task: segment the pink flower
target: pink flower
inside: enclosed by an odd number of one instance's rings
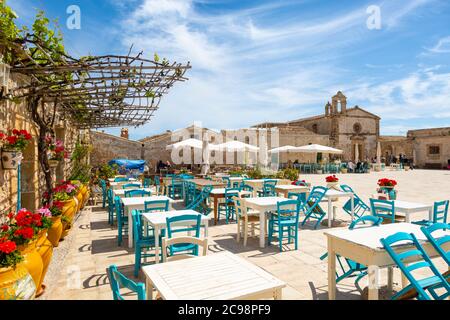
[[[69,193],[70,193],[76,189],[76,188],[75,186],[71,184],[67,184],[66,188],[66,192]]]
[[[47,217],[51,217],[52,215],[51,211],[47,208],[45,207],[43,207],[37,210],[37,212],[42,216]]]

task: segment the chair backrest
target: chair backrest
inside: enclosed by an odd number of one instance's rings
[[[298,225],[299,216],[299,212],[300,206],[297,200],[285,200],[287,201],[283,201],[277,202],[277,217],[279,221],[287,220],[291,220],[294,219]]]
[[[152,212],[161,212],[168,211],[169,209],[169,200],[153,200],[149,201],[145,201],[144,204],[144,210],[141,212],[147,212],[145,213]]]
[[[116,211],[117,219],[119,219],[121,218],[123,213],[122,211],[122,207],[121,200],[119,196],[116,196],[114,199],[114,206]]]
[[[321,186],[315,186],[311,191],[306,201],[306,205],[307,203],[310,207],[313,205],[318,205],[319,203],[323,198],[328,190],[328,188]]]
[[[374,216],[383,218],[385,220],[390,220],[393,224],[395,221],[395,205],[394,201],[377,199],[370,198],[370,200],[371,214]]]
[[[123,177],[118,177],[114,179],[114,182],[122,182],[129,181],[129,178]]]
[[[306,193],[302,192],[304,193],[292,192],[288,192],[287,198],[292,199],[294,199],[298,201],[300,205],[303,205],[306,201]]]
[[[126,190],[125,193],[125,197],[138,197],[151,196],[151,192],[149,191],[137,189],[133,189],[131,190]]]
[[[116,265],[111,265],[107,268],[107,272],[110,283],[110,285],[113,295],[113,300],[125,300],[120,293],[120,288],[124,287],[132,291],[137,293],[138,300],[146,300],[145,284],[141,283],[136,283],[125,276],[119,272]]]
[[[203,239],[194,237],[186,236],[182,236],[174,238],[168,238],[164,237],[162,240],[162,246],[163,262],[167,262],[196,257],[194,255],[185,253],[168,256],[167,249],[174,245],[179,244],[191,244],[202,247],[202,256],[205,256],[207,254],[208,244],[208,239],[206,238]]]
[[[148,177],[149,178],[144,178],[143,183],[143,187],[148,188],[152,185],[152,179]]]
[[[222,180],[227,183],[226,187],[229,188],[231,187],[231,182],[229,177],[222,177]]]
[[[130,184],[126,184],[122,185],[122,188],[125,189],[135,188],[139,188],[141,187],[140,184],[136,183],[128,183]]]
[[[111,188],[107,190],[107,194],[108,202],[109,205],[114,205],[114,196],[112,188]]]
[[[199,238],[200,234],[201,218],[202,215],[199,214],[195,215],[186,214],[186,215],[175,216],[166,218],[167,230],[168,238],[171,239],[174,233],[192,231],[196,232],[194,237]]]
[[[435,276],[441,280],[443,286],[447,291],[447,296],[450,292],[450,286],[433,263],[417,239],[414,234],[410,234],[403,232],[399,232],[380,240],[386,250],[390,256],[398,266],[414,288],[417,290],[418,298],[424,300],[429,300],[431,299],[427,292],[427,288],[425,286],[425,281],[420,281],[426,279],[417,279],[412,273],[413,271],[426,268],[432,271]],[[408,245],[412,245],[414,248],[403,250],[399,253],[395,252],[393,248],[394,244]],[[435,292],[431,291],[431,293],[436,299]],[[412,258],[416,262],[410,262]]]
[[[437,232],[446,231],[450,230],[450,225],[445,223],[436,223],[427,227],[425,226],[420,228],[435,249],[450,267],[450,250],[444,249],[444,246],[449,247],[448,243],[450,243],[450,236],[448,233],[444,235],[437,237],[432,233]]]
[[[160,176],[155,176],[154,180],[155,186],[160,186]]]
[[[198,209],[201,204],[202,206],[203,201],[208,198],[209,198],[211,192],[214,186],[208,185],[204,187],[203,187],[200,193],[186,208],[186,209],[190,209],[194,210]],[[195,191],[195,186],[193,183],[194,189]]]
[[[353,221],[352,222],[349,226],[350,231],[356,227],[360,227],[363,225],[367,226],[366,222],[370,222],[370,226],[378,226],[383,222],[383,218],[370,215],[367,215]]]
[[[447,223],[447,218],[449,207],[449,200],[444,200],[446,201],[442,201],[434,202],[433,213],[433,223]]]
[[[353,189],[349,186],[344,184],[339,186],[341,187],[340,188],[343,190],[341,191],[348,192],[354,193]]]
[[[99,179],[99,183],[104,194],[106,194],[106,188],[107,190],[106,181],[102,179],[101,179]]]
[[[227,203],[231,203],[233,201],[232,198],[236,196],[239,196],[240,188],[225,188],[225,200]]]
[[[297,180],[295,183],[295,185],[300,186],[307,186],[307,183],[306,182],[301,180]]]
[[[245,180],[244,180],[242,181],[241,182],[241,183],[239,187],[242,191],[251,191],[251,192],[253,191],[253,187],[245,183]]]
[[[264,180],[263,188],[267,188],[266,187],[271,189],[276,186],[276,185],[278,181],[274,179],[268,179]]]

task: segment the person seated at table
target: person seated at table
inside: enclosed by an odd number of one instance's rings
[[[354,172],[355,168],[355,164],[350,160],[350,162],[349,160],[347,166],[348,168],[348,172]]]

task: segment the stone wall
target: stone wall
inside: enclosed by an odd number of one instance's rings
[[[31,142],[24,151],[21,169],[21,206],[33,210],[39,207],[41,203],[41,199],[44,188],[44,178],[38,160],[37,140],[38,134],[38,128],[31,120],[24,101],[17,103],[2,99],[0,102],[0,130],[15,129],[24,129],[31,133],[33,137]],[[0,213],[8,212],[15,209],[17,204],[18,173],[17,170],[4,170],[0,165]],[[79,136],[79,132],[76,128],[65,121],[59,119],[59,115],[57,115],[55,132],[57,138],[63,140],[66,148],[70,152],[73,148]],[[70,159],[66,159],[59,164],[55,171],[55,180],[64,180],[68,177],[71,168]],[[12,74],[10,78],[9,85],[10,89],[27,80],[25,77]]]
[[[410,141],[414,150],[415,164],[418,167],[423,168],[438,169],[447,168],[450,160],[450,127],[445,128],[439,128],[408,131],[407,136]]]
[[[91,143],[93,147],[90,160],[92,166],[100,166],[116,158],[131,159],[133,160],[145,158],[145,151],[143,155],[142,141],[135,141],[105,133],[96,131],[91,131],[90,134]]]

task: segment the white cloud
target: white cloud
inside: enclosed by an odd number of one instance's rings
[[[440,39],[434,47],[427,49],[429,52],[436,53],[450,53],[450,36]]]

